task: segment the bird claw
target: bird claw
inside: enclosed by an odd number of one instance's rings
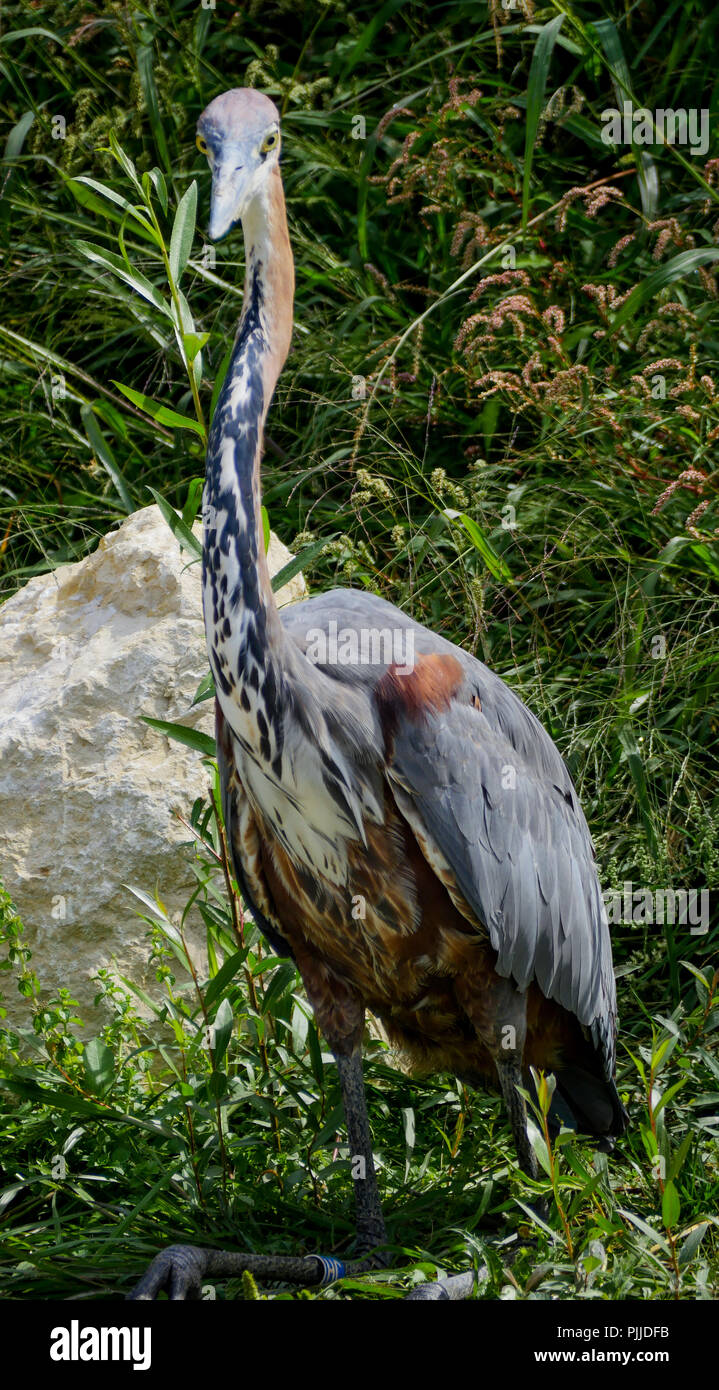
[[[143,1276],[127,1297],[129,1301],[153,1301],[164,1289],[171,1301],[199,1300],[202,1296],[202,1280],[207,1270],[207,1251],[193,1246],[177,1244],[162,1251],[154,1258]]]
[[[432,1282],[428,1281],[418,1285],[405,1296],[404,1301],[459,1301],[469,1299],[473,1295],[476,1277],[473,1271],[467,1271],[460,1274]]]

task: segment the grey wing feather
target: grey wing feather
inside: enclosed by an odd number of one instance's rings
[[[448,709],[420,720],[400,719],[388,774],[402,797],[409,797],[430,841],[450,868],[468,905],[488,929],[500,974],[513,978],[521,989],[535,979],[543,994],[569,1009],[590,1032],[608,1078],[614,1073],[616,1000],[609,931],[588,827],[564,762],[547,732],[509,687],[477,659],[412,620],[389,603],[360,591],[337,590],[282,610],[282,622],[301,650],[306,648],[306,634],[335,621],[341,630],[389,628],[412,634],[415,654],[450,653],[463,667],[465,681]],[[380,738],[372,694],[389,663],[323,666],[324,673],[346,689],[366,691],[368,737]],[[481,711],[471,703],[474,692],[480,697]]]
[[[556,1000],[590,1029],[610,1075],[613,1067],[616,1004],[609,935],[588,829],[576,799],[570,807],[562,792],[546,780],[541,765],[514,746],[506,731],[498,732],[484,702],[482,711],[454,702],[446,713],[429,715],[420,723],[404,719],[395,735],[392,767],[419,814],[429,836],[450,867],[468,904],[488,929],[500,975],[511,976],[522,990],[534,979],[546,997]]]

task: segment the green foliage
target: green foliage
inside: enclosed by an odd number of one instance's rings
[[[192,559],[206,429],[229,358],[242,292],[241,239],[205,247],[209,176],[192,140],[195,118],[218,90],[243,82],[263,87],[283,109],[283,168],[297,269],[295,340],[270,418],[263,482],[268,517],[318,588],[344,582],[379,592],[489,662],[536,711],[564,752],[585,806],[606,887],[719,889],[717,554],[717,148],[700,158],[676,145],[605,145],[600,113],[630,97],[637,105],[715,109],[716,34],[711,11],[697,1],[597,11],[583,2],[559,13],[459,0],[446,6],[278,3],[205,9],[181,0],[137,8],[38,1],[4,6],[0,90],[8,131],[0,216],[2,307],[0,311],[0,586],[4,597],[31,575],[82,556],[126,513],[155,499]],[[199,888],[188,909],[206,924],[210,972],[197,979],[180,929],[145,895],[156,973],[166,992],[160,1008],[103,975],[97,984],[111,1021],[88,1041],[70,993],[42,1000],[11,904],[1,901],[6,970],[28,1002],[29,1029],[3,1032],[2,1072],[13,1098],[0,1124],[7,1184],[0,1198],[7,1225],[0,1279],[10,1296],[111,1295],[169,1238],[282,1249],[342,1247],[353,1228],[336,1079],[293,974],[266,954],[223,880],[221,839],[209,806],[192,811]],[[565,1135],[550,1141],[540,1078],[536,1141],[543,1177],[534,1187],[517,1173],[497,1103],[445,1079],[419,1084],[396,1072],[376,1038],[368,1044],[369,1097],[392,1241],[409,1280],[476,1263],[482,1297],[708,1297],[717,1286],[716,925],[706,935],[637,920],[613,927],[621,1010],[620,1081],[634,1125],[608,1162]],[[382,1273],[355,1284],[372,1297],[394,1296],[402,1278]],[[144,1029],[147,1010],[164,1032],[158,1049]],[[530,1214],[542,1193],[552,1199],[544,1225]]]
[[[105,1005],[109,1021],[88,1041],[69,995],[41,1003],[19,920],[6,893],[0,893],[0,969],[30,1003],[31,1030],[0,1029],[0,1084],[4,1097],[0,1146],[6,1182],[0,1193],[4,1224],[0,1287],[5,1297],[111,1296],[134,1279],[157,1248],[174,1239],[280,1252],[344,1248],[352,1238],[353,1214],[344,1123],[335,1067],[317,1032],[294,967],[268,954],[234,890],[227,899],[223,839],[209,804],[196,802],[190,824],[197,887],[178,926],[169,920],[162,904],[137,888],[161,1002],[100,970],[96,1003]],[[538,1075],[533,1139],[543,1174],[535,1183],[518,1172],[498,1099],[471,1093],[453,1078],[418,1082],[396,1070],[384,1044],[372,1033],[365,1040],[368,1097],[389,1236],[397,1267],[312,1294],[277,1291],[269,1297],[396,1297],[419,1278],[477,1265],[480,1297],[709,1298],[717,1276],[716,1089],[719,1067],[710,1047],[716,1024],[719,975],[694,971],[694,1000],[662,1022],[650,1046],[639,1044],[622,1084],[635,1125],[610,1160],[587,1149],[565,1130],[552,1142],[546,1122],[554,1079]],[[191,911],[205,922],[209,972],[199,977],[184,934]],[[219,1297],[257,1297],[245,1279],[216,1290]],[[537,1216],[537,1201],[553,1198],[547,1217]]]

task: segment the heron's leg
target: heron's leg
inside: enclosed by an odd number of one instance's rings
[[[384,1255],[372,1253],[372,1248],[386,1240],[372,1151],[362,1072],[361,1045],[365,1009],[360,999],[322,964],[297,952],[299,967],[320,1028],[329,1043],[337,1063],[347,1123],[357,1211],[357,1233],[360,1258],[349,1262],[317,1255],[298,1257],[277,1255],[268,1256],[179,1245],[172,1246],[158,1254],[128,1298],[135,1300],[153,1300],[163,1289],[172,1300],[200,1299],[205,1281],[236,1277],[247,1271],[260,1280],[273,1280],[305,1286],[321,1285],[369,1271],[386,1263]]]
[[[495,1059],[500,1085],[512,1132],[515,1147],[521,1168],[532,1178],[536,1178],[538,1174],[537,1159],[529,1139],[527,1125],[527,1111],[524,1097],[517,1088],[524,1084],[520,1065],[515,1057]]]
[[[510,1124],[514,1143],[520,1165],[530,1177],[536,1178],[538,1171],[536,1158],[528,1136],[526,1103],[517,1087],[523,1085],[522,1062],[526,1033],[526,994],[517,990],[511,982],[490,969],[458,978],[454,983],[456,996],[493,1059]]]
[[[346,1262],[331,1257],[317,1256],[297,1257],[280,1255],[268,1256],[179,1245],[169,1247],[156,1256],[146,1273],[129,1296],[130,1300],[151,1301],[164,1289],[171,1300],[200,1299],[205,1281],[236,1277],[247,1271],[260,1280],[273,1280],[305,1286],[329,1284],[349,1275],[354,1276],[380,1266],[386,1262],[384,1255],[369,1253],[386,1238],[373,1159],[362,1072],[361,1052],[358,1045],[351,1053],[336,1052],[336,1057],[347,1123],[356,1202],[358,1247],[364,1258]],[[340,1038],[334,1041],[341,1047],[346,1039]]]
[[[357,1217],[357,1243],[360,1251],[368,1251],[386,1242],[386,1234],[373,1158],[371,1136],[367,1112],[361,1053],[358,1048],[348,1055],[335,1054],[339,1074],[349,1141],[349,1151]]]
[[[371,1252],[364,1264],[365,1269],[378,1268],[391,1262],[382,1252],[372,1249],[387,1240],[385,1230],[372,1154],[371,1137],[366,1107],[360,1048],[348,1055],[337,1054],[336,1059],[340,1077],[350,1146],[356,1200],[358,1246]],[[471,1298],[476,1277],[471,1270],[445,1279],[421,1284],[407,1294],[404,1301],[458,1301]],[[365,1176],[356,1176],[355,1167]]]
[[[526,1105],[517,1087],[522,1084],[522,1059],[526,1033],[526,996],[515,989],[511,982],[497,975],[492,969],[458,977],[454,983],[456,997],[494,1061],[520,1165],[532,1178],[537,1176],[536,1158],[528,1137]],[[419,1285],[407,1297],[406,1301],[458,1301],[472,1298],[475,1276],[470,1270],[461,1274]]]
[[[294,942],[293,946],[299,970],[319,1028],[329,1044],[337,1065],[348,1133],[350,1159],[356,1206],[358,1247],[363,1253],[385,1242],[386,1236],[372,1151],[372,1143],[366,1104],[361,1048],[365,1017],[365,1006],[359,995],[326,965]],[[387,1262],[379,1255],[376,1261],[378,1265]]]

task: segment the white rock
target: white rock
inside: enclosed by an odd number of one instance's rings
[[[145,926],[136,915],[140,905],[123,884],[159,894],[172,918],[183,910],[195,881],[180,843],[189,836],[173,813],[188,815],[195,799],[208,789],[200,755],[143,724],[141,715],[184,723],[213,733],[213,702],[189,708],[207,664],[201,605],[200,565],[182,551],[156,506],[134,513],[87,558],[33,579],[0,608],[0,874],[24,924],[43,995],[65,985],[80,1003],[82,1017],[96,1024],[94,971],[113,966],[153,994]],[[28,1025],[27,1009],[7,975],[0,977],[10,1020]],[[274,575],[292,556],[273,534],[267,560]],[[277,595],[280,604],[306,595],[304,580],[299,575]],[[197,943],[205,935],[198,924]]]

